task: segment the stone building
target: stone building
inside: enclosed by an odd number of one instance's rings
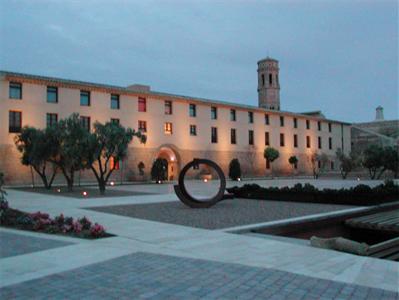
[[[360,153],[366,149],[369,146],[373,144],[385,147],[388,146],[392,146],[399,147],[399,120],[384,120],[383,107],[379,106],[376,109],[376,115],[375,120],[370,122],[356,123],[352,124],[351,133],[351,140],[352,150],[358,153]]]
[[[334,159],[337,148],[342,148],[346,154],[350,151],[351,129],[350,124],[325,118],[320,112],[296,113],[281,110],[279,93],[280,89],[278,60],[267,58],[258,62],[258,81],[259,107],[200,98],[177,95],[154,91],[148,86],[136,84],[124,87],[1,71],[0,77],[0,171],[5,173],[7,182],[13,184],[24,184],[32,182],[30,168],[21,165],[20,156],[14,144],[14,136],[26,125],[43,128],[74,113],[79,113],[83,124],[90,130],[95,121],[103,122],[112,121],[145,132],[148,137],[146,144],[140,144],[136,139],[130,144],[128,157],[120,163],[120,168],[114,175],[117,180],[141,180],[148,179],[153,161],[160,156],[168,160],[168,178],[175,179],[183,166],[194,158],[208,158],[217,162],[227,174],[228,163],[234,158],[238,158],[242,166],[244,176],[263,176],[270,173],[270,167],[263,157],[264,148],[270,146],[279,150],[280,158],[273,163],[273,172],[287,175],[293,171],[287,160],[292,155],[298,156],[297,174],[311,174],[310,156],[315,152],[327,154],[330,158],[329,169],[337,168]],[[90,170],[80,175],[86,180],[92,179]]]

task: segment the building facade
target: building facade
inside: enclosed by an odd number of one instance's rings
[[[314,153],[326,153],[330,160],[328,169],[336,170],[335,153],[339,147],[347,154],[350,150],[350,124],[327,119],[319,115],[299,114],[281,111],[280,106],[278,74],[278,62],[271,58],[258,62],[259,103],[258,107],[152,91],[149,86],[137,85],[122,87],[8,72],[0,72],[0,171],[4,172],[8,183],[15,184],[29,184],[32,180],[31,169],[20,164],[20,155],[16,149],[14,139],[22,127],[27,125],[42,128],[69,116],[73,113],[79,113],[83,124],[90,128],[94,122],[118,122],[124,126],[143,131],[148,136],[146,144],[142,144],[136,139],[130,144],[128,157],[120,163],[119,170],[114,174],[115,180],[148,180],[153,160],[160,157],[168,160],[168,179],[176,179],[181,168],[194,158],[208,158],[217,162],[227,174],[229,162],[234,158],[238,158],[241,164],[244,176],[263,176],[270,173],[270,165],[266,163],[263,154],[264,149],[270,146],[279,150],[280,156],[273,164],[273,173],[290,174],[292,169],[287,160],[294,154],[299,159],[296,174],[311,174],[310,156]],[[93,179],[89,170],[79,174],[85,180]],[[270,66],[261,65],[270,60]]]

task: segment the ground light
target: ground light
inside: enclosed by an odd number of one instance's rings
[[[208,183],[208,179],[205,178],[205,179],[202,180],[206,183],[207,181]]]
[[[115,184],[112,180],[110,183],[111,186],[114,186]]]
[[[83,191],[82,194],[83,196],[87,196],[89,194],[85,191]]]
[[[241,178],[237,178],[237,181],[241,181]]]

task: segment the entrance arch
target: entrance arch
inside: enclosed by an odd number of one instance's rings
[[[177,180],[180,169],[180,158],[178,154],[177,150],[174,149],[175,147],[171,145],[162,145],[158,150],[155,159],[160,158],[164,159],[168,162],[167,173],[167,179],[170,180]]]

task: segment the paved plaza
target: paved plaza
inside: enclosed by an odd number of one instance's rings
[[[2,248],[6,247],[0,260],[0,299],[126,299],[138,298],[161,299],[339,299],[398,299],[399,264],[395,262],[314,248],[305,243],[292,243],[287,239],[259,238],[255,236],[231,233],[231,228],[221,227],[212,230],[135,217],[128,217],[91,209],[97,207],[132,206],[142,209],[147,206],[172,205],[181,205],[174,194],[172,184],[158,185],[130,185],[113,187],[117,190],[134,191],[151,194],[141,195],[84,199],[8,190],[10,206],[30,212],[45,211],[53,215],[61,213],[75,217],[85,216],[104,225],[108,232],[117,236],[96,240],[88,240],[13,230],[1,228]],[[303,214],[286,214],[287,207],[267,201],[261,201],[269,204],[269,213],[277,217],[264,220],[254,219],[253,223],[261,222],[272,223],[285,218],[294,219],[303,218]],[[320,187],[329,186],[339,187],[357,185],[357,181],[303,180],[309,181]],[[319,215],[357,210],[362,208],[339,207],[308,211],[304,215]],[[294,180],[263,180],[259,185],[294,185]],[[193,181],[191,190],[201,192],[201,184]],[[241,225],[234,222],[228,225]]]

